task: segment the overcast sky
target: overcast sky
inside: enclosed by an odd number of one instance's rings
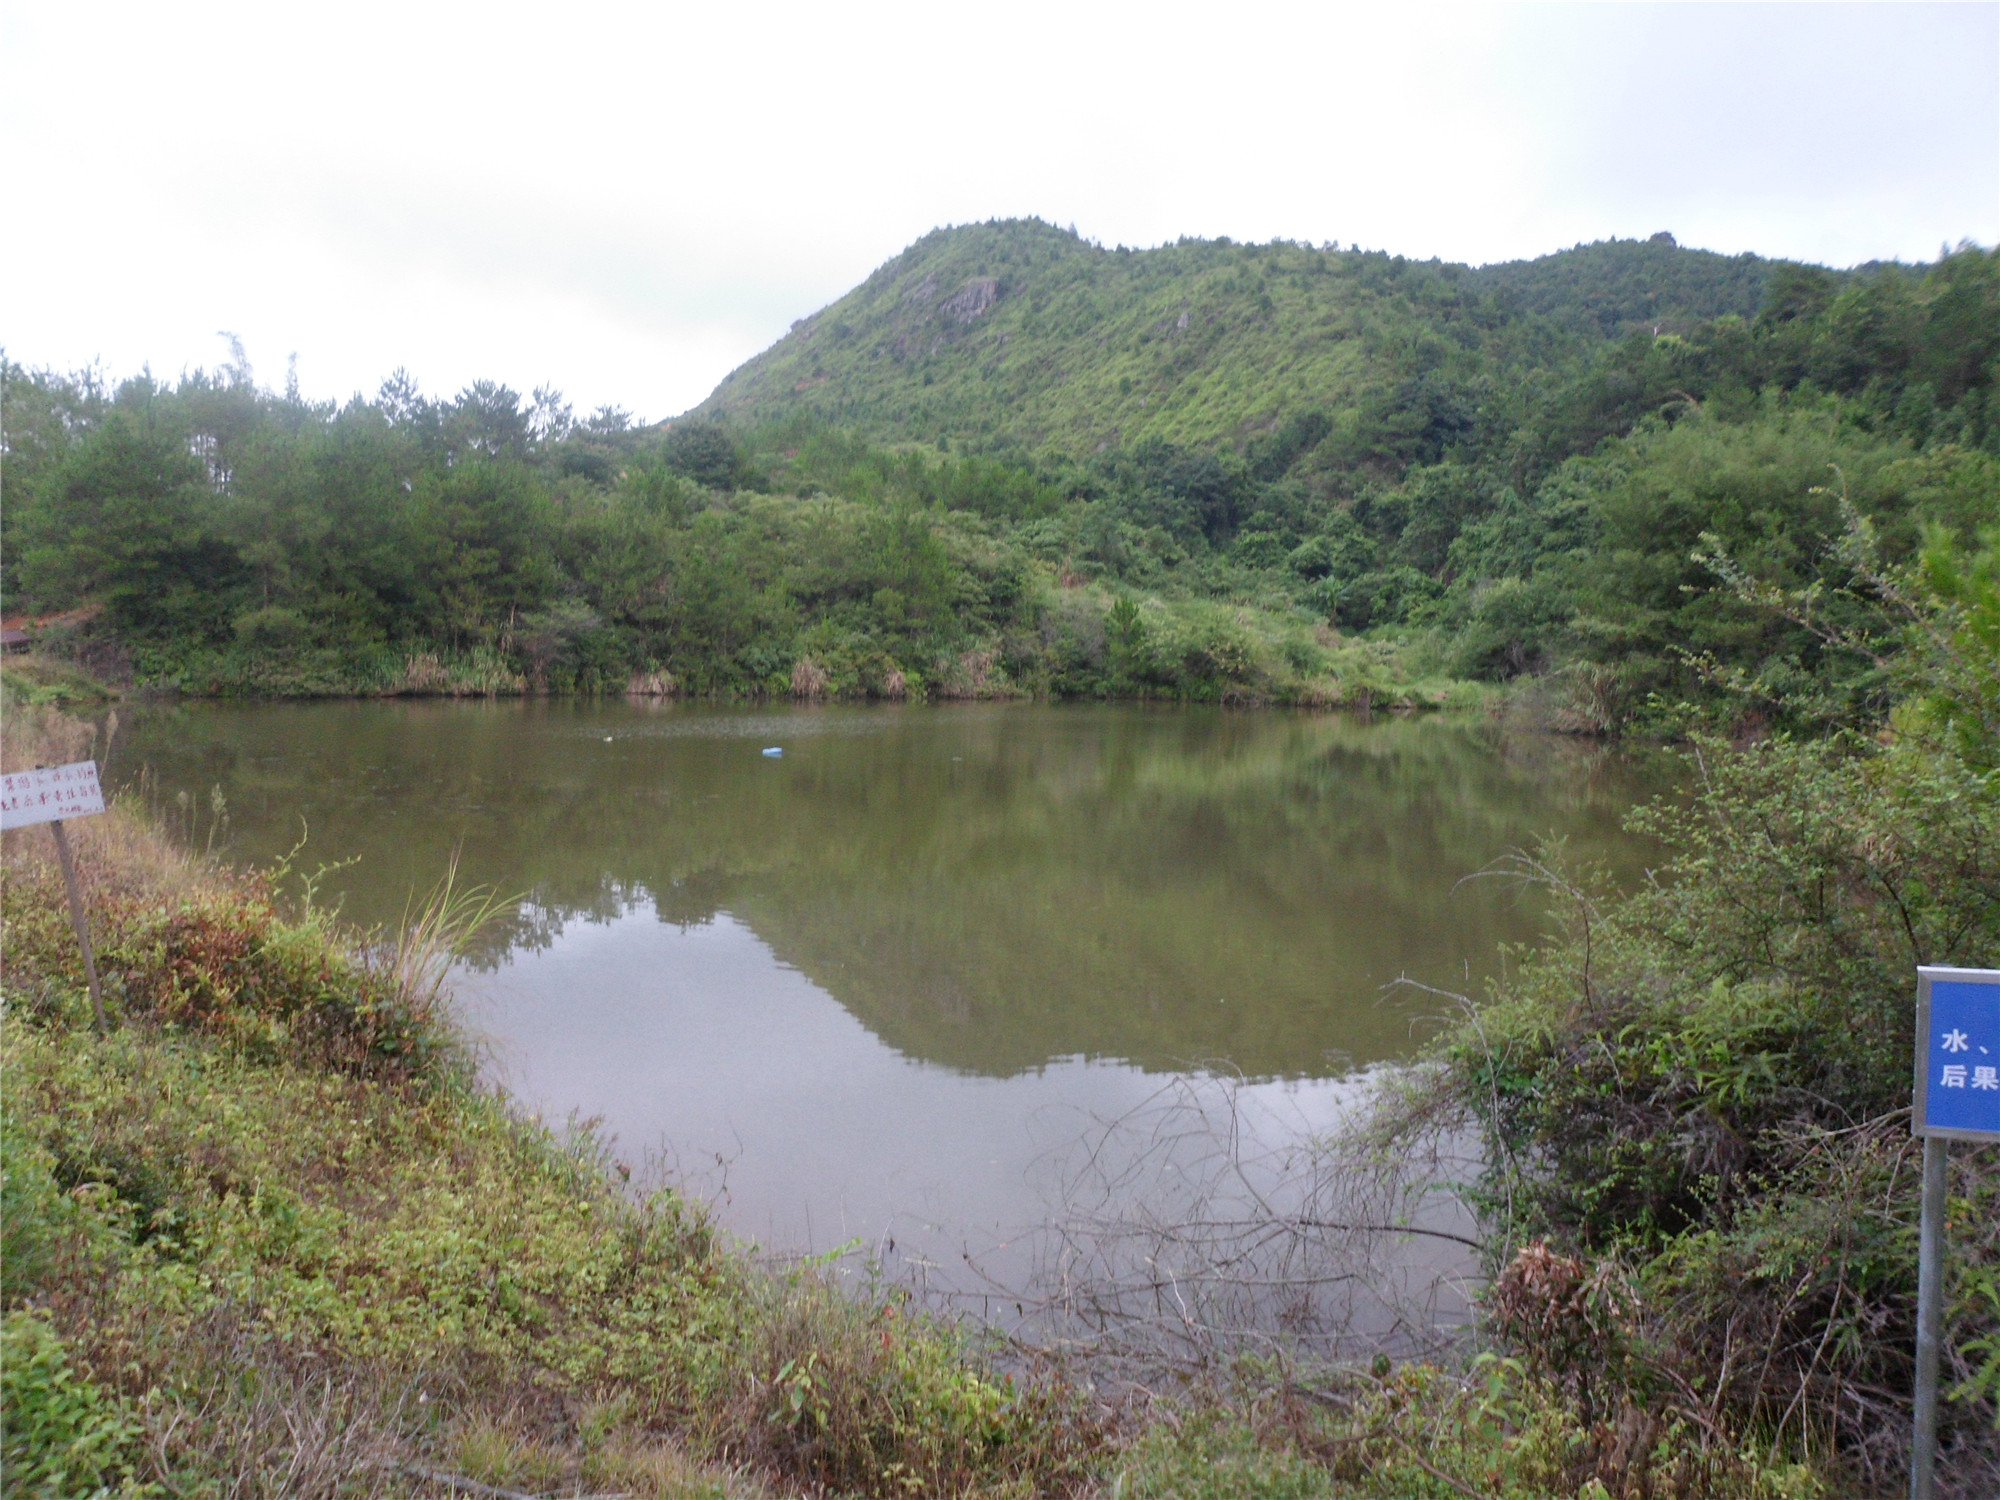
[[[1849,264],[1874,258],[1931,259],[1945,242],[2000,240],[2000,4],[1098,4],[930,5],[349,0],[336,6],[190,0],[76,4],[0,0],[0,99],[9,222],[0,237],[0,341],[15,362],[173,373],[223,361],[222,329],[241,334],[264,382],[278,384],[292,352],[307,394],[344,397],[404,365],[437,395],[484,376],[662,418],[698,402],[727,371],[933,226],[1035,214],[1109,244],[1151,245],[1183,235],[1306,239],[1485,263],[1668,228],[1685,244]]]

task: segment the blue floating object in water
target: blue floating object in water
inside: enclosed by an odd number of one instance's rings
[[[784,753],[782,747],[766,747],[761,752],[763,756],[774,758],[781,757]]]

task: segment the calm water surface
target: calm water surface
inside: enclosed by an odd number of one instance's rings
[[[1565,743],[1503,737],[1484,723],[1122,706],[733,708],[578,702],[382,703],[144,708],[114,746],[108,773],[147,793],[238,862],[268,862],[310,833],[303,865],[354,859],[325,880],[355,922],[393,924],[459,850],[461,875],[524,899],[482,939],[458,985],[468,1022],[488,1039],[494,1076],[546,1118],[598,1117],[631,1165],[670,1164],[714,1194],[733,1227],[775,1247],[824,1249],[858,1237],[892,1255],[986,1264],[1048,1210],[1071,1145],[1179,1078],[1245,1076],[1240,1102],[1268,1131],[1306,1133],[1336,1121],[1358,1069],[1408,1055],[1442,1002],[1395,979],[1478,993],[1505,943],[1533,936],[1540,912],[1506,881],[1462,879],[1545,834],[1631,874],[1645,856],[1618,821],[1656,782],[1627,761]]]

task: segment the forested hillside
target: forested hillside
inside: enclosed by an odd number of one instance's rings
[[[1608,242],[1529,262],[1475,269],[1373,253],[1190,240],[1148,251],[1108,250],[1034,220],[935,231],[727,378],[698,412],[750,426],[803,413],[880,440],[946,443],[1075,456],[1154,441],[1210,446],[1268,439],[1290,413],[1315,411],[1330,424],[1318,441],[1353,462],[1433,458],[1446,447],[1520,426],[1537,404],[1531,382],[1569,368],[1603,339],[1641,326],[1679,331],[1720,315],[1753,316],[1775,263],[1644,242]]]
[[[322,405],[260,387],[242,361],[172,383],[5,371],[5,607],[43,618],[43,645],[142,681],[196,692],[675,691],[901,695],[1043,692],[1310,702],[1451,702],[1471,682],[1536,678],[1554,723],[1612,732],[1735,671],[1777,712],[1796,714],[1809,681],[1835,716],[1881,700],[1877,667],[1730,593],[1706,547],[1780,588],[1844,584],[1829,548],[1847,503],[1874,525],[1891,563],[1935,525],[1968,540],[2000,515],[2000,259],[1970,246],[1925,264],[1844,271],[1682,249],[1664,235],[1479,269],[1349,251],[1188,241],[1150,251],[1108,250],[1031,220],[937,231],[728,378],[695,414],[651,428],[612,408],[580,419],[554,394],[480,384],[440,401],[398,374],[375,397]]]

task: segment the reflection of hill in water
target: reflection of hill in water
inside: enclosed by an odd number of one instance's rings
[[[1508,889],[1456,880],[1553,827],[1608,855],[1627,848],[1616,826],[1634,779],[1620,764],[1532,742],[1503,754],[1485,729],[1430,722],[1109,707],[999,707],[746,713],[569,704],[385,704],[176,709],[148,716],[120,752],[116,770],[152,763],[162,788],[225,786],[237,858],[269,859],[293,841],[303,812],[320,858],[363,856],[345,880],[348,916],[367,923],[395,921],[411,888],[429,885],[459,843],[465,877],[532,894],[513,925],[488,936],[486,963],[515,946],[543,946],[563,924],[649,904],[668,922],[699,922],[728,907],[889,1044],[910,1055],[980,1073],[1006,1074],[1079,1052],[1159,1066],[1223,1058],[1253,1075],[1324,1073],[1332,1051],[1361,1063],[1407,1050],[1413,1003],[1383,1003],[1378,988],[1399,973],[1459,986],[1489,969],[1499,942],[1524,935],[1529,919]],[[784,760],[761,759],[759,743],[785,743]]]

